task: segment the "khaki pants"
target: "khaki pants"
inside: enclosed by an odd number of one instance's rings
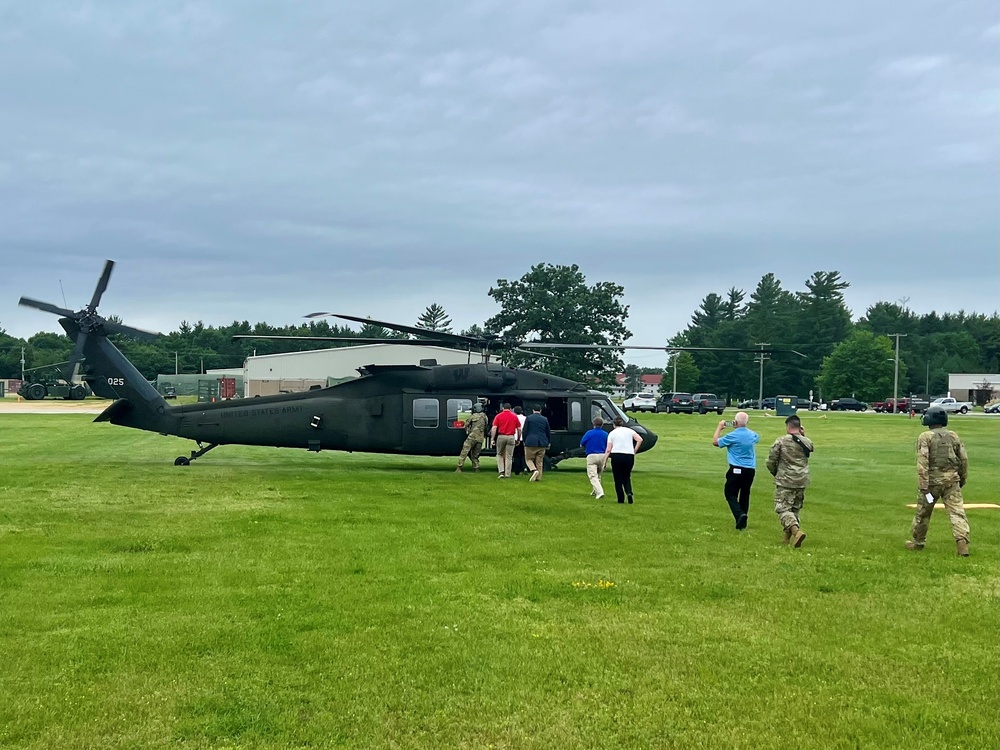
[[[604,493],[601,481],[605,463],[605,454],[600,453],[598,454],[589,454],[586,458],[586,466],[587,474],[593,489],[593,494],[598,498],[602,497]]]
[[[512,459],[516,440],[514,435],[497,435],[496,448],[497,464],[499,476],[510,477],[512,469]]]
[[[538,474],[538,479],[540,479],[543,471],[544,457],[547,450],[546,446],[524,446],[525,456],[525,460],[529,470]]]

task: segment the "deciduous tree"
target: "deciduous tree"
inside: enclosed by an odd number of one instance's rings
[[[571,266],[538,264],[516,281],[500,279],[488,293],[501,307],[501,311],[487,321],[486,328],[517,340],[533,340],[557,343],[619,345],[631,334],[625,324],[629,308],[621,302],[625,288],[610,282],[601,282],[588,286],[585,276],[575,264]],[[620,350],[561,350],[557,352],[558,360],[544,360],[544,371],[583,382],[595,383],[608,388],[614,385],[615,375],[623,369]],[[509,356],[510,363],[517,366],[540,365],[532,356],[515,352]]]
[[[894,371],[894,348],[891,340],[885,336],[875,336],[868,330],[855,330],[846,340],[836,346],[830,354],[824,358],[818,380],[826,398],[853,396],[866,401],[881,400],[892,394]],[[905,363],[900,361],[900,383],[905,376]]]

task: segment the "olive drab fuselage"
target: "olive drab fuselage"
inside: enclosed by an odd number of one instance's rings
[[[218,402],[170,406],[106,337],[92,337],[87,341],[84,379],[97,395],[115,400],[96,420],[185,438],[210,445],[191,459],[216,446],[234,444],[324,450],[437,456],[458,454],[466,437],[465,421],[475,403],[482,404],[490,422],[505,402],[515,406],[540,405],[553,428],[549,456],[555,461],[584,455],[579,443],[595,416],[602,416],[609,430],[615,416],[625,417],[606,395],[567,379],[536,371],[510,368],[500,364],[369,366],[360,378],[324,388],[304,392]],[[656,443],[656,435],[627,417],[627,423],[643,435],[643,451]],[[62,320],[63,327],[72,338],[76,332],[73,320]],[[493,452],[488,443],[484,452]]]

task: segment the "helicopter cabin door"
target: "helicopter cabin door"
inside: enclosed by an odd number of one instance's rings
[[[585,421],[585,399],[578,397],[571,397],[568,401],[568,417],[567,430],[571,433],[584,433],[591,428],[591,424],[589,421]]]
[[[421,394],[413,394],[404,397],[403,430],[404,452],[416,455],[458,455],[466,438],[465,425],[472,412],[473,399],[466,397],[451,397],[443,395]]]

